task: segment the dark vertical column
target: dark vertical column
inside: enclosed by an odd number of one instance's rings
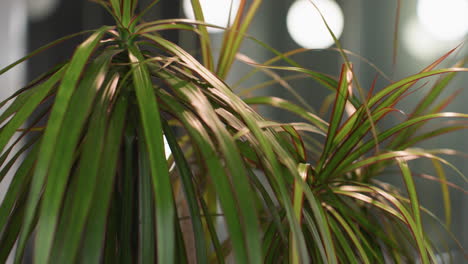
[[[268,9],[268,16],[265,16],[268,22],[265,26],[264,30],[268,30],[270,34],[266,42],[282,52],[285,52],[300,48],[289,35],[286,24],[286,19],[288,11],[295,0],[290,0],[286,1],[273,1],[264,4]],[[292,57],[297,63],[306,68],[337,76],[340,70],[340,58],[337,53],[326,51],[308,51]],[[291,81],[290,83],[294,89],[309,105],[318,110],[320,107],[324,98],[329,94],[329,90],[311,79],[307,78],[308,79]],[[299,103],[291,94],[282,87],[277,85],[274,91],[274,95],[290,100],[295,103]],[[273,110],[274,118],[284,121],[291,121],[290,114],[285,115],[282,111]],[[292,73],[278,71],[277,73],[284,76]],[[281,64],[287,65],[285,62]]]
[[[176,1],[170,0],[172,1],[160,1],[146,14],[145,19],[147,21],[163,19],[177,18],[181,18],[183,16],[180,12],[181,8],[180,7],[182,0]],[[179,32],[176,30],[170,30],[162,33],[164,37],[173,42],[178,43],[179,41]],[[141,11],[145,9],[148,5],[155,0],[139,0],[139,10]]]
[[[181,1],[161,1],[159,4],[159,15],[156,19],[180,18],[180,2],[183,2]],[[179,39],[179,32],[174,30],[170,30],[163,33],[166,38],[173,42],[178,43]]]
[[[27,42],[28,51],[31,52],[48,43],[59,38],[82,30],[83,1],[60,1],[58,7],[46,18],[39,21],[33,21],[28,23],[28,44]],[[75,39],[68,41],[41,53],[33,59],[29,61],[27,68],[28,75],[28,79],[33,79],[45,70],[67,59],[81,39],[82,38],[75,38]]]

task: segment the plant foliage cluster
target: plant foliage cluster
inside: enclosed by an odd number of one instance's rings
[[[443,167],[457,174],[456,169],[441,157],[442,151],[430,151],[413,147],[423,140],[467,127],[463,122],[451,123],[439,128],[422,127],[432,119],[467,118],[465,114],[441,112],[452,98],[436,100],[456,73],[468,71],[463,61],[451,68],[436,69],[449,53],[418,73],[366,92],[359,86],[346,52],[337,45],[344,61],[340,75],[336,78],[300,66],[289,56],[302,50],[283,54],[254,39],[259,44],[272,51],[276,57],[262,64],[249,63],[255,72],[262,71],[274,76],[274,80],[258,87],[278,82],[288,86],[287,78],[280,78],[273,71],[288,71],[313,80],[330,91],[329,119],[322,118],[309,107],[275,97],[239,97],[224,81],[233,63],[250,24],[262,0],[243,1],[234,22],[225,32],[219,60],[214,62],[210,42],[199,1],[192,0],[197,21],[174,19],[143,22],[142,17],[158,0],[136,15],[137,0],[97,1],[114,16],[116,24],[66,37],[44,47],[2,70],[1,75],[23,61],[63,41],[84,34],[88,35],[68,61],[44,73],[2,103],[0,139],[1,181],[10,172],[14,176],[0,207],[0,263],[15,251],[15,263],[21,263],[29,242],[33,241],[34,263],[226,263],[230,257],[235,263],[377,263],[435,262],[437,251],[425,232],[422,221],[424,211],[419,202],[410,161],[419,158],[431,159],[443,191],[449,220],[450,204],[448,186]],[[426,95],[404,121],[383,130],[379,124],[385,116],[398,112],[397,103],[414,89],[419,80],[439,74],[440,80],[427,90]],[[199,61],[183,49],[159,35],[164,30],[188,30],[199,36],[202,57]],[[258,105],[282,109],[300,117],[303,122],[281,123],[265,119],[252,109]],[[397,168],[405,184],[406,192],[401,192],[374,179],[389,167]],[[164,154],[164,136],[172,153],[167,160]],[[285,66],[272,66],[279,61]],[[46,119],[45,127],[37,126]]]

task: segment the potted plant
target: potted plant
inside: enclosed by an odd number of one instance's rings
[[[33,242],[34,263],[226,263],[230,257],[236,263],[374,263],[416,261],[427,263],[435,262],[436,252],[424,230],[421,218],[422,212],[409,163],[411,159],[424,158],[450,165],[435,152],[410,148],[422,140],[466,127],[458,124],[420,132],[422,125],[434,119],[468,117],[464,114],[440,112],[445,104],[433,106],[435,100],[456,72],[467,71],[462,62],[454,68],[434,69],[448,54],[422,71],[366,95],[353,78],[353,67],[338,44],[345,62],[338,79],[301,67],[281,52],[272,61],[282,60],[289,66],[255,65],[258,69],[276,69],[300,72],[328,87],[334,98],[327,121],[305,108],[280,98],[268,97],[239,98],[224,81],[261,1],[242,1],[242,7],[232,25],[226,30],[219,60],[215,68],[207,31],[199,1],[191,0],[197,21],[177,19],[142,22],[141,18],[157,1],[153,1],[142,13],[136,14],[136,0],[97,1],[115,18],[116,25],[66,37],[44,47],[0,71],[0,75],[41,51],[78,35],[88,35],[67,62],[47,71],[2,103],[0,141],[2,169],[0,180],[9,172],[15,174],[0,208],[0,263],[15,251],[15,263],[21,263],[29,240]],[[396,105],[421,78],[445,74],[428,92],[426,96],[407,119],[385,130],[379,129],[379,120],[397,110]],[[201,62],[176,44],[164,39],[159,33],[165,30],[188,30],[200,36]],[[280,123],[262,118],[251,106],[261,104],[284,109],[302,118],[300,123]],[[374,178],[391,165],[398,168],[407,188],[407,196]],[[172,154],[166,158],[164,137]],[[310,133],[321,136],[318,141],[309,137]],[[36,126],[43,119],[47,120],[45,127]],[[445,191],[448,183],[441,178],[441,183]],[[14,148],[21,141],[25,143],[18,149]]]

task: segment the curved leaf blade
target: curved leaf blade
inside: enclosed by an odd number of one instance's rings
[[[136,46],[129,47],[129,58],[132,63],[134,85],[141,117],[145,140],[147,144],[148,155],[150,162],[153,185],[156,203],[156,212],[158,259],[160,263],[173,263],[175,259],[175,211],[172,190],[167,162],[164,154],[163,131],[158,104],[153,91],[153,86],[147,67],[142,63],[144,60],[143,56]]]

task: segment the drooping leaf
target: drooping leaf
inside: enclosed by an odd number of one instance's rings
[[[41,154],[38,160],[34,175],[28,200],[28,205],[26,209],[22,231],[21,231],[15,258],[15,263],[20,263],[21,259],[28,236],[32,228],[32,222],[35,215],[43,186],[46,180],[47,171],[55,149],[54,142],[60,130],[66,111],[68,103],[85,65],[89,57],[108,27],[103,27],[88,38],[83,44],[78,47],[72,60],[68,66],[62,80],[55,99],[56,103],[49,118],[48,124],[52,124],[45,130],[44,138],[41,143]],[[37,259],[41,261],[46,261],[48,252],[42,252],[43,257]]]
[[[182,179],[182,182],[187,203],[188,203],[191,216],[191,221],[197,256],[197,260],[200,264],[208,262],[206,242],[204,238],[204,235],[200,211],[197,204],[197,200],[195,189],[193,185],[193,177],[188,163],[176,140],[175,135],[167,123],[164,123],[164,132],[173,155],[179,172]]]
[[[68,102],[68,108],[63,118],[63,122],[55,141],[55,155],[60,155],[61,159],[51,159],[48,166],[46,187],[42,199],[36,237],[36,241],[41,241],[41,243],[36,243],[36,252],[35,256],[38,263],[47,263],[52,249],[53,240],[60,213],[61,203],[65,190],[73,163],[75,146],[78,142],[81,132],[89,114],[97,92],[100,88],[104,80],[112,56],[115,52],[110,51],[103,53],[102,57],[95,60],[86,71],[85,76],[78,86]],[[60,101],[55,101],[54,109],[59,106]],[[47,139],[46,135],[43,140]]]
[[[83,148],[78,167],[70,185],[64,205],[64,213],[61,217],[57,231],[51,258],[55,262],[70,262],[74,260],[78,251],[80,242],[92,202],[92,198],[97,186],[98,171],[99,169],[104,141],[105,127],[108,120],[105,113],[108,100],[104,96],[111,86],[115,86],[119,76],[113,76],[107,82],[107,87],[101,89],[102,98],[98,97],[95,112],[90,116],[91,121],[87,129],[86,137],[82,143]],[[68,241],[64,244],[62,241]]]
[[[109,213],[109,209],[113,192],[113,187],[115,180],[115,173],[118,167],[119,152],[124,132],[124,122],[126,118],[126,114],[128,107],[128,100],[124,97],[120,97],[117,101],[110,118],[106,133],[102,151],[96,184],[98,188],[94,192],[92,198],[93,202],[88,213],[87,222],[83,235],[82,246],[80,249],[79,257],[83,263],[100,263],[106,228],[106,220]]]
[[[147,145],[148,157],[149,159],[156,205],[156,213],[158,260],[162,263],[173,263],[175,255],[175,247],[174,227],[175,213],[173,197],[168,170],[167,164],[164,153],[163,133],[158,105],[153,92],[153,87],[148,70],[145,65],[141,64],[143,57],[140,51],[135,47],[130,47],[129,59],[133,63],[133,80],[142,122],[142,128],[144,132],[145,141]]]

